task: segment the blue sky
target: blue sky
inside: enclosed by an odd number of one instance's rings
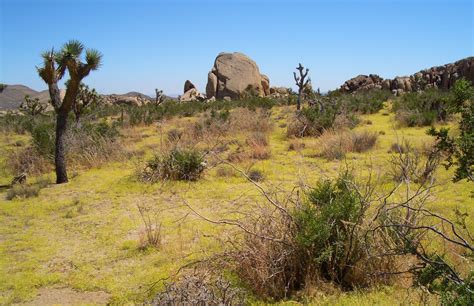
[[[157,87],[169,94],[181,94],[185,80],[189,79],[204,91],[208,73],[218,52],[242,51],[256,61],[262,72],[270,77],[271,85],[293,86],[292,74],[299,61],[309,68],[313,85],[324,91],[338,87],[347,79],[359,74],[375,73],[385,77],[410,74],[424,68],[451,62],[474,54],[473,1],[437,0],[375,1],[300,1],[296,0],[186,1],[118,1],[106,0],[84,1],[78,0],[46,1],[0,0],[0,83],[23,84],[38,90],[47,88],[36,74],[35,66],[41,63],[40,53],[54,46],[58,48],[69,39],[78,39],[88,47],[99,49],[104,55],[104,62],[100,70],[92,73],[84,82],[104,93],[123,93],[134,90],[149,94]]]

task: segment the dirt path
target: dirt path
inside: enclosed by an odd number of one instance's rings
[[[107,293],[102,291],[92,292],[79,292],[69,288],[42,288],[38,290],[38,294],[32,301],[19,305],[85,305],[83,304],[91,305],[104,305],[108,302],[110,295]]]

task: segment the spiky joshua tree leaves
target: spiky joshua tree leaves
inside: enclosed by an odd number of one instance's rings
[[[299,62],[299,66],[296,68],[299,72],[299,76],[297,76],[296,72],[293,73],[296,84],[298,88],[297,111],[298,109],[298,112],[301,108],[301,98],[303,94],[305,89],[311,81],[310,78],[306,79],[308,75],[309,69],[307,68],[305,69]]]
[[[53,50],[42,53],[43,61],[43,66],[37,68],[38,74],[48,86],[51,101],[56,113],[56,125],[55,158],[56,182],[59,184],[68,182],[66,166],[64,141],[67,124],[67,118],[69,113],[72,109],[76,100],[81,82],[90,72],[99,68],[101,64],[102,55],[99,51],[92,49],[85,50],[85,59],[81,57],[85,48],[82,43],[76,40],[71,40],[65,44],[59,52]],[[61,100],[58,82],[65,76],[66,69],[70,77],[66,86],[66,92],[64,98]]]

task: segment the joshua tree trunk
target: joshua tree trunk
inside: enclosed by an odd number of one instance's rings
[[[57,114],[56,130],[55,151],[55,159],[56,181],[57,184],[66,183],[68,182],[68,178],[67,174],[65,154],[65,144],[64,146],[68,113],[60,110]]]

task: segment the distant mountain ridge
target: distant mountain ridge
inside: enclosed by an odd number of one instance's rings
[[[18,108],[24,99],[25,95],[30,95],[28,96],[34,97],[43,93],[44,92],[39,92],[30,88],[26,86],[17,84],[18,85],[7,85],[7,86],[0,95],[0,109],[14,109]]]
[[[49,99],[49,90],[37,91],[28,87],[24,85],[17,85],[19,84],[11,85],[7,85],[7,86],[0,95],[0,110],[9,110],[18,109],[24,100],[24,96],[28,95],[32,98],[37,98],[43,103],[48,103]],[[116,96],[127,97],[139,97],[150,100],[154,100],[154,98],[139,92],[132,91],[124,94],[116,94]],[[61,90],[62,95],[64,94],[64,90]],[[110,95],[102,95],[105,97]]]

